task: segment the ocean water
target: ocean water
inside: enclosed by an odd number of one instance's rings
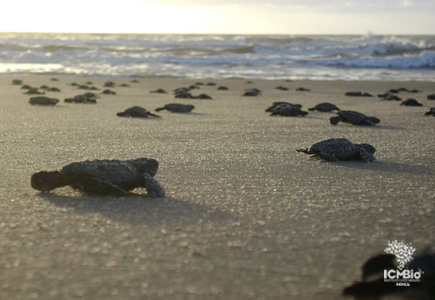
[[[343,80],[402,80],[435,81],[435,36],[386,36],[382,35],[348,36],[228,35],[181,35],[93,34],[0,33],[0,74],[28,75],[33,74],[100,76],[115,77],[176,77],[199,78],[239,78]]]

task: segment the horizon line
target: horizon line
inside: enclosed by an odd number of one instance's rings
[[[160,32],[116,32],[79,32],[67,31],[63,32],[61,31],[57,32],[43,31],[1,31],[0,29],[0,34],[79,34],[102,35],[113,35],[117,34],[124,35],[122,34],[129,35],[253,35],[262,36],[266,35],[285,36],[323,36],[327,35],[332,36],[380,36],[384,35],[405,36],[435,36],[435,34],[419,33],[377,33],[370,31],[363,33],[200,33],[184,32],[180,33]]]

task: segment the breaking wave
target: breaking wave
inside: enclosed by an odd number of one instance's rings
[[[224,78],[235,77],[277,79],[281,78],[292,79],[306,78],[311,79],[379,79],[396,80],[407,79],[435,81],[435,36],[340,36],[228,35],[140,35],[106,34],[24,34],[2,33],[0,37],[0,72],[6,74],[39,74],[44,73],[97,76],[113,76],[117,77],[134,76],[208,77]],[[366,70],[356,77],[354,69]]]

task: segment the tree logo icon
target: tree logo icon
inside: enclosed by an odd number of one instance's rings
[[[413,248],[411,242],[410,244],[406,244],[402,242],[399,242],[396,240],[393,241],[389,241],[387,247],[384,251],[386,253],[395,255],[398,262],[399,263],[398,268],[400,270],[404,269],[406,264],[410,262],[413,258],[412,256],[414,253],[416,249],[414,247]]]

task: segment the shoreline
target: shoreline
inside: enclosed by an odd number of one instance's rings
[[[360,279],[360,266],[369,257],[383,252],[389,240],[411,242],[418,252],[435,243],[432,232],[435,225],[433,200],[435,165],[434,117],[422,116],[435,102],[425,97],[435,92],[434,82],[405,81],[345,81],[230,79],[143,78],[114,78],[42,76],[0,76],[0,145],[2,152],[0,163],[0,254],[0,265],[6,271],[0,273],[0,299],[121,299],[165,298],[174,299],[340,299],[343,288]],[[30,187],[30,175],[41,170],[57,170],[70,162],[97,159],[130,159],[139,157],[155,158],[160,164],[156,177],[166,190],[165,198],[149,198],[141,188],[124,197],[112,197],[85,195],[68,187],[57,189],[49,193],[40,193]],[[271,117],[264,110],[277,100],[303,104],[303,111],[321,102],[333,102],[343,110],[355,110],[380,119],[381,123],[373,127],[354,126],[347,124],[331,125],[328,119],[336,113],[309,112],[305,117]],[[332,137],[344,137],[356,143],[370,143],[377,149],[374,163],[320,161],[295,151]],[[137,104],[151,111],[165,103],[195,104],[193,112],[187,115],[159,111],[160,119],[119,118],[115,114]],[[46,94],[61,101],[54,107],[31,106],[19,86],[11,84],[13,79],[22,79],[23,83],[38,87],[44,84],[60,88],[62,92]],[[402,86],[423,91],[419,93],[398,93],[403,99],[416,98],[424,107],[404,107],[397,101],[380,101],[376,95]],[[82,84],[92,81],[100,97],[95,104],[64,103],[64,99],[88,92],[70,85],[73,81]],[[175,99],[171,90],[198,82],[205,84],[191,94],[207,93],[213,100]],[[115,95],[101,95],[104,82],[115,81]],[[345,97],[347,91],[369,92],[376,97]],[[257,97],[243,97],[244,90],[257,87],[263,93]],[[151,94],[158,88],[164,88],[169,94]],[[229,87],[229,91],[217,91],[220,85]],[[288,91],[276,90],[279,85],[289,87]],[[300,87],[311,89],[306,92],[295,91]],[[212,80],[216,86],[205,86]]]
[[[396,82],[401,83],[415,82],[426,83],[434,83],[435,80],[420,80],[414,79],[406,80],[396,79],[398,80],[388,79],[367,79],[363,80],[359,79],[339,79],[333,78],[329,79],[321,78],[323,79],[303,78],[266,78],[244,77],[229,77],[225,78],[219,77],[186,77],[159,75],[85,75],[67,74],[45,73],[41,74],[37,73],[31,74],[9,73],[0,73],[0,77],[21,77],[25,78],[29,77],[53,78],[81,78],[90,80],[94,78],[99,79],[105,79],[109,80],[114,79],[127,80],[131,79],[155,80],[161,79],[164,80],[168,79],[200,81],[203,80],[215,80],[219,81],[234,80],[239,80],[252,81],[256,80],[263,81],[275,81],[279,82],[288,80],[296,82],[298,81],[329,82],[373,82],[392,83]],[[397,72],[401,70],[393,70]],[[375,67],[374,70],[378,70]],[[430,69],[426,70],[430,72]]]

